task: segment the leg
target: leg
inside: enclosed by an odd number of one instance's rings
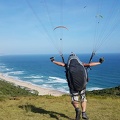
[[[88,119],[87,115],[86,114],[86,110],[87,102],[85,92],[87,90],[82,90],[80,94],[81,99],[81,103],[82,115],[83,120],[84,119]]]
[[[78,108],[79,108],[79,102],[77,101],[72,101],[71,103],[75,109]]]
[[[81,102],[82,113],[83,112],[87,111],[86,110],[87,101],[85,101]]]
[[[71,102],[74,108],[75,108],[76,114],[75,120],[80,120],[80,112],[81,114],[79,107],[78,94],[77,92],[77,95],[73,95],[71,96],[72,102]]]

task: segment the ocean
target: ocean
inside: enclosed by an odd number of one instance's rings
[[[48,88],[64,92],[68,93],[69,91],[67,83],[65,76],[65,71],[64,67],[58,66],[52,63],[49,58],[53,56],[55,56],[55,58],[57,61],[61,61],[61,57],[60,56],[55,54],[56,55],[6,55],[0,56],[0,73],[7,77],[11,77],[17,80],[25,81],[26,82],[31,83],[44,88]],[[87,85],[87,90],[94,90],[108,88],[114,87],[120,85],[120,54],[118,53],[107,54],[103,53],[105,54],[99,54],[94,57],[93,61],[99,61],[100,56],[101,57],[104,57],[105,61],[100,65],[92,67],[90,71],[89,69],[89,81]],[[90,57],[90,54],[78,54],[79,57],[82,62],[88,62]],[[67,61],[67,57],[70,56],[66,54],[64,55],[65,61]]]

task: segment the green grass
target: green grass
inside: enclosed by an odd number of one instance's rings
[[[75,114],[75,112],[70,102],[71,102],[70,97],[68,96],[55,97],[51,96],[30,96],[26,97],[18,97],[18,98],[14,100],[15,99],[9,100],[11,99],[5,99],[5,101],[0,102],[0,120],[74,120]],[[120,110],[120,106],[119,108],[120,103],[120,99],[118,98],[112,98],[110,97],[104,98],[97,96],[97,98],[92,96],[93,97],[90,97],[88,96],[87,112],[90,119],[91,120],[119,120],[120,116],[119,112]]]
[[[14,89],[12,93],[13,94],[10,94],[4,90],[5,94],[4,95],[2,91],[1,93],[0,110],[0,120],[74,120],[75,116],[75,112],[73,106],[71,105],[71,101],[70,96],[66,95],[58,97],[50,96],[39,96],[35,94],[30,94],[28,90],[25,95],[22,91],[21,93],[21,88],[19,88],[19,94],[18,97],[15,90],[15,96],[14,93]],[[87,106],[87,113],[90,119],[91,120],[119,120],[120,116],[119,112],[120,110],[120,94],[117,94],[120,92],[119,89],[120,87],[113,88],[111,94],[107,91],[111,90],[110,91],[112,90],[108,88],[106,93],[105,91],[100,94],[100,91],[88,92],[87,93],[87,101],[88,99]],[[4,82],[4,87],[2,87],[0,87],[0,92],[1,90],[1,88],[3,89],[7,89],[5,87],[6,86]],[[8,84],[10,83],[5,83]]]

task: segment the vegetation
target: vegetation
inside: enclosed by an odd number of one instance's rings
[[[0,105],[0,120],[47,120],[74,120],[75,116],[75,112],[71,104],[71,100],[69,96],[70,95],[64,95],[59,97],[49,96],[48,95],[44,96],[38,96],[38,95],[34,93],[34,94],[24,88],[20,88],[19,86],[15,86],[12,84],[8,83],[4,81],[0,81],[0,100],[1,98]],[[114,88],[103,90],[97,91],[87,92],[87,98],[88,102],[87,109],[87,113],[90,119],[93,120],[119,120],[120,116],[119,112],[120,110],[120,106],[119,108],[120,102],[120,86]]]
[[[120,97],[120,86],[116,86],[118,87],[111,88],[100,90],[87,91],[87,94],[92,95],[96,95],[105,96],[109,96],[114,97],[112,96],[116,97],[114,96],[119,97]]]
[[[34,91],[29,90],[26,88],[22,88],[19,86],[15,86],[14,84],[7,82],[3,80],[0,80],[0,100],[3,99],[3,95],[5,97],[12,97],[25,96],[36,95],[39,93],[37,91],[33,90]]]

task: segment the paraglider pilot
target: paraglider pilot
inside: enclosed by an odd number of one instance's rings
[[[68,85],[69,87],[69,89],[71,97],[71,102],[74,108],[75,108],[76,114],[75,120],[80,120],[80,116],[81,112],[79,108],[79,96],[80,96],[82,113],[82,117],[83,119],[87,119],[88,120],[88,118],[86,112],[86,102],[87,102],[85,93],[86,91],[86,84],[85,87],[81,90],[79,91],[74,89]],[[82,63],[82,66],[85,67],[89,67],[98,65],[102,63],[103,63],[104,59],[105,58],[101,58],[100,57],[99,62],[94,62],[86,63]],[[55,61],[54,57],[52,57],[50,58],[51,62],[52,62],[57,65],[59,66],[66,67],[66,65],[69,63],[66,64],[62,62]]]

